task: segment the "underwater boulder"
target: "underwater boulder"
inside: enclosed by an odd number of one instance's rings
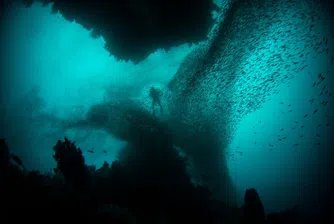
[[[265,215],[264,208],[259,195],[257,191],[253,188],[251,188],[246,190],[244,198],[243,215],[242,219],[242,223],[255,223],[260,224],[265,222]]]
[[[211,13],[216,7],[212,1],[204,0],[184,0],[174,1],[162,0],[158,1],[154,0],[141,0],[137,1],[129,0],[121,0],[99,1],[89,0],[83,1],[69,0],[65,1],[59,0],[43,0],[41,1],[45,6],[52,2],[52,11],[61,13],[63,17],[69,21],[75,21],[91,32],[92,37],[98,37],[102,36],[106,42],[105,47],[110,54],[121,60],[131,60],[136,63],[142,61],[150,54],[160,48],[167,50],[175,46],[186,43],[196,43],[206,39],[208,31],[214,22]],[[34,0],[22,0],[27,7],[31,6]]]

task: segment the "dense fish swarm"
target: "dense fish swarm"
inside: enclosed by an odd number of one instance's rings
[[[323,54],[327,54],[328,60],[333,63],[333,53],[329,51],[328,41],[333,39],[333,33],[324,32],[331,29],[331,15],[323,2],[311,1],[270,0],[266,1],[256,0],[252,1],[244,0],[229,1],[224,5],[218,18],[218,22],[209,35],[209,40],[202,43],[184,59],[177,73],[169,84],[169,90],[171,91],[169,107],[172,115],[180,119],[189,128],[190,136],[194,136],[203,129],[202,124],[210,123],[210,127],[220,139],[220,146],[211,148],[194,148],[190,155],[198,158],[201,164],[206,163],[211,163],[210,172],[215,166],[218,170],[222,167],[218,163],[214,164],[214,158],[230,141],[241,119],[246,115],[258,109],[273,96],[278,93],[278,87],[289,83],[291,79],[299,75],[304,75],[309,61]],[[211,175],[211,185],[217,184],[217,176]],[[330,72],[329,70],[325,75],[318,79],[317,84],[321,83]],[[213,156],[203,157],[203,150]],[[327,91],[328,96],[332,94]],[[226,169],[225,164],[222,169]]]

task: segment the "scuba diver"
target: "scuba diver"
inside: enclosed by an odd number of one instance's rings
[[[161,114],[163,113],[163,109],[161,103],[160,97],[162,96],[162,92],[159,90],[153,87],[151,87],[149,95],[152,99],[152,104],[153,116],[155,113],[155,105],[158,104],[160,108],[160,112]]]

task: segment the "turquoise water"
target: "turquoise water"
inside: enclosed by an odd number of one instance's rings
[[[74,141],[83,149],[87,164],[101,165],[105,160],[112,161],[116,159],[117,153],[127,143],[102,130],[82,129],[58,130],[51,118],[43,115],[50,114],[62,118],[75,118],[82,117],[89,107],[97,103],[116,98],[132,98],[138,100],[146,108],[151,107],[147,92],[151,85],[165,87],[173,77],[185,56],[196,46],[181,45],[176,47],[167,52],[159,50],[137,65],[127,62],[119,62],[103,49],[104,39],[92,39],[89,32],[77,23],[65,21],[60,14],[50,14],[50,7],[44,8],[35,3],[31,8],[23,8],[17,5],[10,11],[5,22],[5,42],[6,56],[2,81],[2,108],[4,128],[0,130],[0,135],[6,137],[10,150],[21,157],[27,169],[37,169],[46,173],[55,166],[51,150],[56,141],[65,136]],[[228,169],[238,194],[238,204],[242,204],[244,189],[254,187],[258,190],[267,212],[282,210],[297,204],[309,204],[320,200],[321,194],[315,192],[327,192],[326,180],[330,172],[327,167],[330,160],[330,147],[333,142],[332,137],[333,106],[330,94],[333,88],[333,63],[330,56],[334,54],[332,38],[328,40],[329,53],[320,54],[315,51],[311,52],[306,62],[308,66],[285,83],[280,83],[276,89],[278,92],[267,96],[261,107],[241,117],[240,121],[236,122],[233,135],[226,151]],[[231,95],[237,95],[239,102],[243,102],[241,90],[247,89],[246,82],[241,82],[232,89]],[[265,76],[260,72],[268,72],[260,67],[251,72],[253,76]],[[251,63],[259,52],[251,51],[245,61]],[[319,72],[327,78],[317,86],[312,87],[313,83],[319,81]],[[320,32],[325,36],[331,35],[330,30],[322,29],[320,23]],[[238,117],[237,109],[232,109],[232,116]],[[301,40],[297,40],[300,45],[306,44]],[[275,48],[266,54],[274,54]],[[94,149],[94,155],[86,151]],[[329,101],[326,105],[320,104],[324,101]],[[278,28],[272,25],[273,30]]]

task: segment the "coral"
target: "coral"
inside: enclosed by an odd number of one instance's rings
[[[74,143],[70,141],[65,137],[64,141],[59,140],[53,148],[55,152],[54,156],[53,156],[57,163],[58,168],[64,177],[66,181],[76,187],[82,187],[86,185],[88,180],[88,170],[85,164],[85,161],[81,149],[76,147]]]

